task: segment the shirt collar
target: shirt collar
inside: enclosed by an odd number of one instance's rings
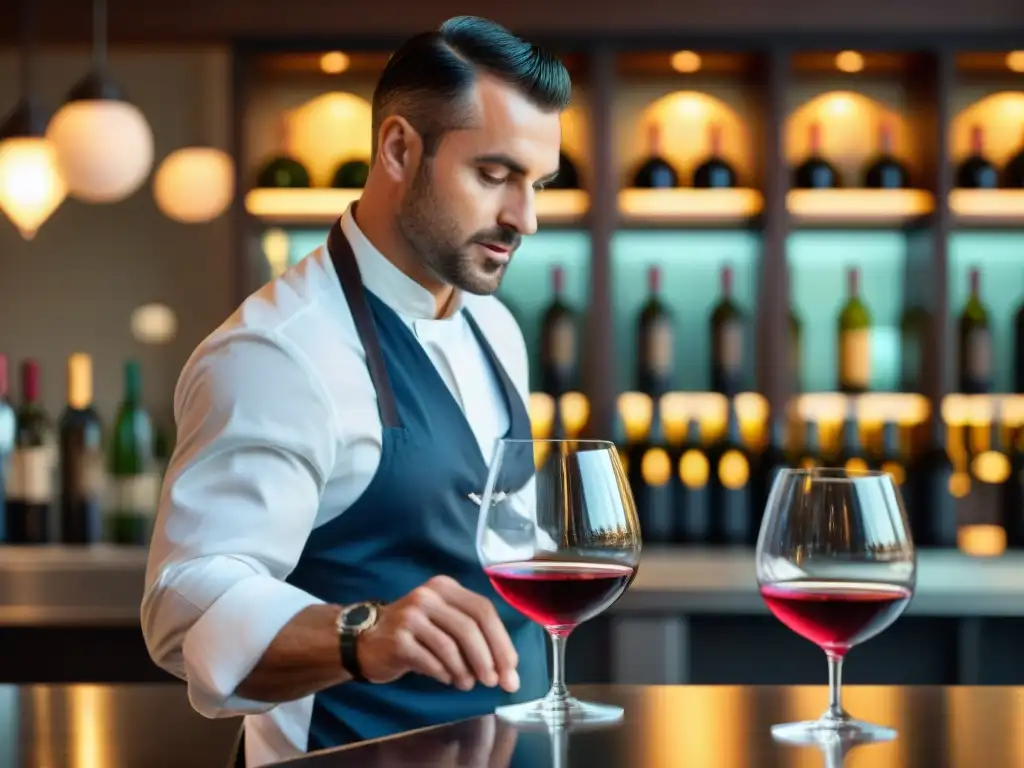
[[[365,287],[398,313],[418,319],[437,320],[448,320],[458,312],[462,305],[462,292],[456,289],[445,318],[436,318],[436,300],[428,290],[400,270],[376,248],[362,232],[354,219],[354,202],[346,210],[341,218],[341,228],[352,248]]]

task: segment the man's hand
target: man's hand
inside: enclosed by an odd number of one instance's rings
[[[388,683],[410,672],[420,673],[467,691],[478,681],[489,687],[499,685],[510,693],[519,689],[517,653],[491,601],[464,588],[449,576],[437,576],[394,603],[381,607],[377,623],[357,638],[357,652],[363,675],[373,683]]]

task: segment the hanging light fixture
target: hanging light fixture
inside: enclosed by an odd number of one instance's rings
[[[31,240],[42,225],[64,201],[67,191],[54,147],[45,136],[46,118],[33,92],[33,70],[36,12],[34,0],[22,0],[22,40],[20,53],[21,81],[21,94],[19,102],[0,126],[0,208],[19,231],[24,239]]]
[[[71,196],[90,203],[112,203],[127,198],[141,187],[152,168],[154,153],[154,142],[152,130],[140,109],[123,98],[122,92],[109,76],[107,69],[107,13],[106,0],[93,0],[93,17],[94,33],[92,66],[88,74],[71,89],[64,104],[52,118],[46,134],[54,144]]]

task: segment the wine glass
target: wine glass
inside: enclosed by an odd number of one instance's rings
[[[761,595],[771,612],[786,626],[823,649],[829,662],[829,708],[818,720],[775,725],[771,732],[781,740],[799,744],[815,743],[836,734],[865,741],[885,741],[896,737],[895,730],[851,718],[841,705],[841,674],[844,657],[851,648],[881,633],[900,616],[912,598],[916,579],[916,556],[901,495],[890,474],[884,472],[835,469],[783,470],[778,473],[771,489],[756,548],[756,573]]]
[[[513,723],[612,723],[623,717],[622,707],[577,701],[565,686],[565,648],[573,628],[605,611],[622,595],[636,574],[642,541],[634,501],[614,443],[599,440],[501,439],[496,446],[482,498],[477,534],[477,552],[483,567],[496,591],[513,607],[548,631],[553,647],[553,682],[547,695],[539,700],[498,707],[495,714]]]

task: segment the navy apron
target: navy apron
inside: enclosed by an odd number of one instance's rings
[[[476,531],[480,508],[469,496],[484,492],[491,455],[484,455],[464,413],[411,330],[391,308],[364,287],[351,246],[336,221],[326,243],[364,349],[382,423],[382,451],[378,469],[362,496],[340,515],[312,531],[296,566],[286,581],[324,601],[343,605],[366,600],[394,602],[439,573],[492,600],[518,653],[521,688],[514,694],[479,684],[467,692],[414,673],[387,684],[349,682],[315,693],[307,749],[312,751],[492,713],[496,706],[543,697],[549,686],[547,638],[542,628],[515,610],[499,596],[483,572],[476,550]],[[489,361],[509,413],[510,427],[505,437],[529,439],[532,435],[526,406],[471,314],[463,309],[468,324]],[[503,470],[495,489],[510,493],[524,486],[535,473],[533,448],[528,442],[503,458]],[[242,745],[237,765],[245,765]]]

